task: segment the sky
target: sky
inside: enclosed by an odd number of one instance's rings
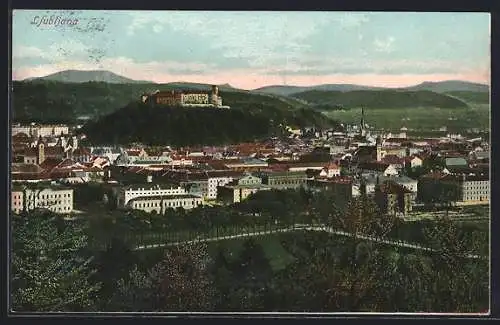
[[[12,79],[17,80],[43,76],[63,70],[107,70],[132,79],[163,83],[180,81],[230,85],[241,89],[252,89],[269,85],[285,85],[308,86],[322,84],[355,84],[388,87],[404,87],[427,81],[460,80],[490,84],[490,17],[488,13],[335,12],[197,11],[93,11],[15,10],[13,14],[12,35]]]

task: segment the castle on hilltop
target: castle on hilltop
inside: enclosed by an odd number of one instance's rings
[[[158,90],[149,94],[143,94],[141,98],[142,102],[151,104],[187,107],[206,107],[227,108],[231,108],[222,104],[222,99],[219,93],[219,88],[213,84],[211,92],[203,91],[178,91],[174,90],[168,91],[160,91]]]

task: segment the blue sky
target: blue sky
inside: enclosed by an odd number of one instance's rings
[[[488,83],[490,64],[490,18],[488,13],[399,13],[339,12],[235,12],[153,11],[149,12],[129,11],[18,11],[13,12],[12,45],[12,66],[14,79],[41,76],[67,69],[95,70],[104,69],[132,78],[160,82],[185,81],[229,84],[248,89],[273,84],[307,85],[325,83],[354,83],[387,86],[404,86],[426,81],[457,79]],[[79,19],[76,25],[40,24],[40,19],[52,17]]]

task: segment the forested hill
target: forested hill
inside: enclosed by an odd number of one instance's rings
[[[381,108],[395,108],[393,109],[424,107],[453,108],[464,108],[468,107],[467,103],[458,98],[429,91],[413,91],[391,90],[364,90],[343,92],[339,91],[323,91],[313,90],[294,94],[293,93],[292,97],[305,101],[311,105],[338,107],[349,108],[363,107],[376,109]]]
[[[74,121],[80,116],[85,116],[96,117],[110,113],[134,100],[138,100],[143,92],[149,89],[148,85],[132,84],[114,84],[102,82],[72,83],[67,83],[52,81],[34,81],[30,82],[13,82],[12,108],[13,118],[15,122],[59,122]]]
[[[208,144],[227,144],[257,140],[273,136],[280,136],[282,128],[280,124],[285,123],[299,127],[310,126],[331,126],[339,130],[339,124],[319,113],[302,109],[287,111],[269,107],[267,110],[198,108],[189,108],[147,105],[140,102],[135,102],[96,121],[87,123],[81,130],[86,135],[89,142],[93,144],[122,144],[137,142],[152,145],[169,145],[178,146]]]
[[[23,82],[17,81],[13,83],[13,91],[12,110],[14,122],[67,122],[76,120],[80,116],[89,116],[95,118],[109,114],[130,103],[138,100],[143,93],[158,90],[176,90],[197,89],[210,90],[210,85],[186,83],[152,84],[125,84],[98,82],[69,83],[50,81],[39,80]],[[302,107],[297,100],[272,95],[256,94],[222,85],[220,89],[224,104],[251,110],[261,110],[271,107],[281,110],[288,110]]]

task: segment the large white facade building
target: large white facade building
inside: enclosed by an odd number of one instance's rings
[[[16,187],[11,190],[11,210],[16,213],[33,210],[39,208],[45,208],[56,213],[69,213],[73,211],[73,189],[61,187],[49,186],[51,187],[32,187],[26,188]]]
[[[134,198],[128,201],[127,207],[138,210],[144,211],[148,213],[153,213],[164,214],[166,210],[170,208],[173,209],[182,208],[187,210],[195,208],[202,204],[202,198],[194,195],[186,194],[182,194],[180,195],[150,196]]]
[[[180,187],[162,188],[158,185],[140,185],[138,186],[130,186],[120,189],[117,196],[117,206],[122,208],[127,207],[130,200],[135,199],[149,197],[158,197],[182,195],[189,195],[184,188]]]

